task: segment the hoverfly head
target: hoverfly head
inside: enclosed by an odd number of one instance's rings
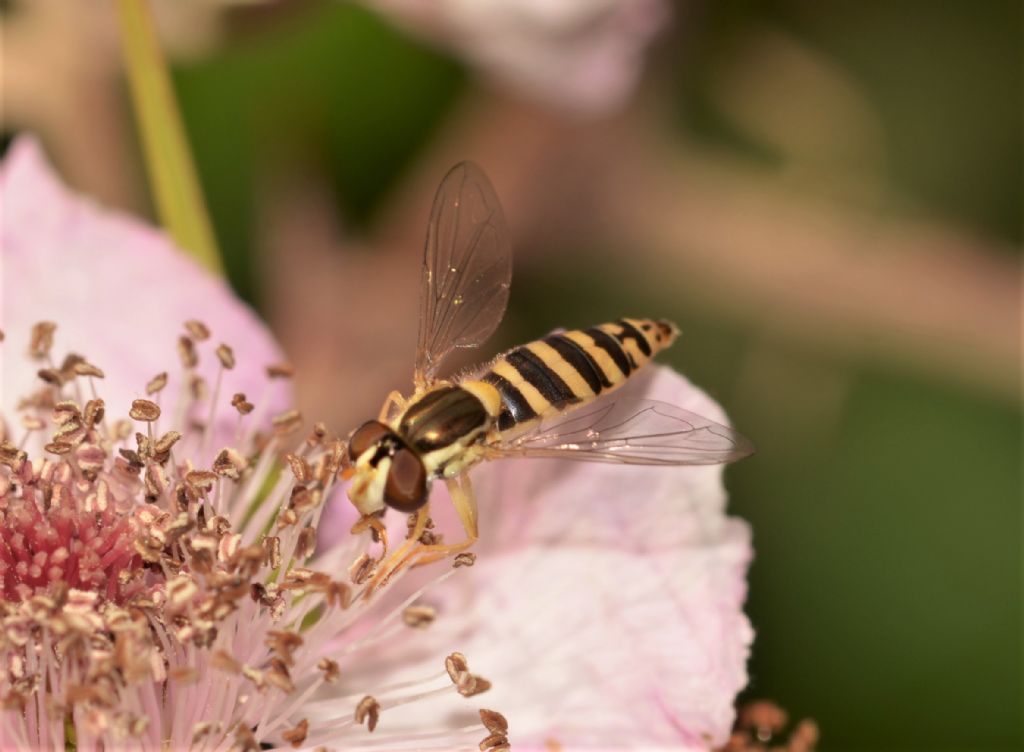
[[[352,481],[348,491],[349,498],[362,515],[381,513],[386,505],[404,513],[410,513],[420,509],[426,502],[430,491],[426,470],[420,457],[387,425],[378,421],[369,421],[353,433],[349,440],[348,449]]]

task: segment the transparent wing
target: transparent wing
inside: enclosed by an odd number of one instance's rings
[[[749,441],[731,429],[689,411],[665,402],[631,399],[597,400],[594,404],[529,427],[523,434],[497,444],[494,448],[495,456],[561,458],[614,463],[660,465],[696,465],[732,462],[753,453],[754,449]]]
[[[414,378],[417,384],[424,384],[433,379],[446,355],[456,348],[477,347],[492,334],[503,316],[508,300],[511,275],[511,249],[506,225],[498,199],[488,179],[476,165],[464,161],[451,169],[444,178],[435,197],[428,227],[421,284],[421,319]]]

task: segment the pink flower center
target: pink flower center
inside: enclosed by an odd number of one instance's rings
[[[67,494],[62,504],[42,511],[34,501],[18,498],[0,499],[0,584],[4,600],[20,601],[40,592],[49,592],[57,582],[75,589],[95,591],[111,601],[120,602],[126,597],[129,578],[120,579],[123,571],[141,568],[142,560],[134,548],[135,526],[131,518],[112,509],[100,511],[82,511]]]

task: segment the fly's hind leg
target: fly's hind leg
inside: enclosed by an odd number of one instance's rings
[[[471,547],[478,540],[477,515],[477,504],[468,475],[463,475],[459,478],[445,480],[454,507],[467,537],[459,543],[453,544],[433,544],[421,546],[416,553],[415,565],[428,564],[462,552]]]
[[[468,475],[464,474],[460,477],[446,481],[451,498],[462,525],[467,535],[467,547],[473,544],[478,538],[477,518],[478,519],[476,498]]]

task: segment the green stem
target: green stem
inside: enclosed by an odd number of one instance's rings
[[[147,170],[160,220],[178,246],[216,274],[223,275],[223,266],[205,206],[167,68],[156,35],[149,7],[145,0],[116,0],[122,43],[132,102],[143,148]]]

